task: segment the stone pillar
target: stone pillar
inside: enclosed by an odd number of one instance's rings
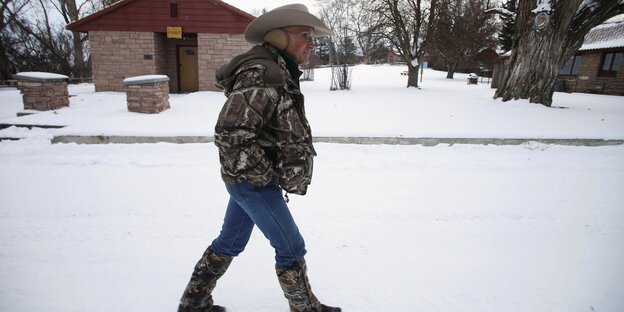
[[[130,77],[123,80],[124,87],[126,85],[127,104],[128,110],[132,112],[147,113],[158,113],[170,108],[168,99],[169,97],[169,78],[165,75],[146,75],[142,76]]]
[[[41,72],[21,72],[13,76],[17,81],[18,88],[21,92],[23,98],[24,110],[28,109],[41,111],[53,110],[69,106],[69,97],[67,83],[69,79],[67,76],[58,74]]]

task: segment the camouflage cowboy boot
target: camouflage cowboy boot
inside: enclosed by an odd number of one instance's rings
[[[279,282],[284,294],[288,301],[290,306],[291,312],[341,312],[341,309],[336,307],[329,307],[322,304],[320,302],[312,292],[306,272],[307,270],[305,259],[301,259],[296,263],[286,268],[282,268],[276,267]]]
[[[197,263],[187,287],[180,301],[178,312],[222,312],[227,311],[223,307],[213,304],[213,300],[211,294],[215,287],[217,281],[225,272],[232,261],[233,257],[229,256],[222,256],[215,253],[208,247],[201,259]]]

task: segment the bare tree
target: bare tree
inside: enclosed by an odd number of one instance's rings
[[[85,55],[85,43],[87,39],[87,35],[72,30],[73,47],[74,73],[75,76],[84,77],[90,74],[90,70],[87,65],[86,59],[89,57]],[[69,24],[78,20],[81,18],[81,11],[83,11],[83,7],[91,3],[88,1],[82,2],[78,7],[75,0],[58,0],[52,3],[62,16],[66,24]]]
[[[430,39],[425,49],[431,57],[443,63],[447,71],[447,78],[452,79],[457,70],[471,67],[477,54],[485,49],[496,47],[496,38],[497,26],[492,15],[485,13],[489,5],[489,0],[439,0],[433,22],[430,26]]]
[[[507,101],[513,99],[528,99],[532,103],[538,103],[551,107],[555,83],[559,72],[564,64],[581,46],[585,36],[591,29],[609,18],[624,12],[624,1],[618,0],[520,0],[515,16],[516,26],[516,35],[512,47],[510,65],[494,97]],[[495,13],[502,13],[498,9]]]
[[[352,22],[351,29],[361,54],[364,62],[368,64],[372,63],[374,58],[378,58],[380,53],[387,51],[385,44],[384,37],[381,33],[382,24],[380,23],[379,16],[375,10],[370,0],[354,0],[352,8],[352,13],[350,18]]]
[[[326,38],[329,47],[330,57],[330,63],[335,64],[350,64],[354,63],[356,54],[354,40],[355,35],[353,31],[353,17],[358,0],[318,0],[320,8],[320,16],[334,32],[334,36]]]
[[[332,67],[332,81],[330,90],[346,90],[350,89],[351,73],[351,67],[349,66],[355,62],[355,46],[353,40],[353,34],[351,24],[351,18],[353,14],[353,7],[356,1],[354,0],[318,0],[320,8],[320,15],[322,20],[334,31],[334,36],[325,38],[329,51],[329,60]]]
[[[35,1],[24,1],[23,5],[11,8],[7,7],[5,12],[9,16],[11,33],[7,36],[16,43],[7,49],[12,66],[15,71],[20,70],[32,70],[51,71],[68,74],[71,72],[70,58],[71,44],[67,41],[67,37],[63,35],[64,31],[61,26],[52,24],[44,0],[39,0]],[[34,20],[32,16],[37,16]]]
[[[386,37],[396,51],[403,59],[407,63],[408,69],[408,78],[407,87],[418,87],[418,72],[420,64],[419,60],[422,53],[422,47],[421,43],[426,40],[423,29],[424,26],[427,22],[427,17],[432,18],[435,10],[437,0],[430,0],[430,5],[428,8],[422,4],[422,0],[374,0],[375,6],[375,10],[379,13]]]
[[[70,32],[64,29],[65,24],[75,21],[118,0],[86,0],[82,1],[70,0],[0,0],[0,11],[1,15],[0,26],[0,71],[1,79],[10,79],[12,74],[25,70],[54,72],[74,76],[88,77],[90,72],[88,45],[85,35]],[[52,6],[58,10],[64,20],[64,24],[51,17],[53,10]]]
[[[9,50],[16,44],[15,37],[11,28],[14,24],[15,14],[12,12],[20,12],[25,3],[19,3],[12,0],[0,0],[0,80],[6,80],[11,78],[12,73],[14,73],[14,69],[9,58],[10,54]]]

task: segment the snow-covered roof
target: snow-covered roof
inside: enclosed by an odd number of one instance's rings
[[[606,23],[593,28],[585,37],[583,45],[578,51],[584,51],[602,49],[615,48],[624,47],[624,22],[617,22],[615,23]]]

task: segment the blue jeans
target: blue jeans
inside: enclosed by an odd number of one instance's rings
[[[237,184],[225,184],[230,197],[220,235],[213,241],[211,247],[213,251],[224,256],[237,256],[243,251],[248,242],[255,224],[269,241],[276,254],[275,258],[277,266],[282,268],[290,266],[302,258],[306,253],[304,241],[283,197],[281,188],[277,185],[257,186],[250,183],[245,182]]]

